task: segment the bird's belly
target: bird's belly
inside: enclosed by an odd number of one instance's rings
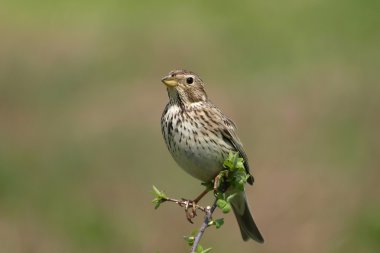
[[[172,154],[174,158],[178,165],[182,168],[188,173],[194,177],[204,182],[208,182],[215,178],[215,177],[222,169],[223,159],[224,158],[220,159],[212,155],[212,154],[208,157],[202,154],[183,149],[180,154],[174,153]]]
[[[233,151],[233,147],[223,141],[223,139],[220,133],[216,131],[212,131],[203,125],[194,123],[194,112],[187,112],[186,115],[180,116],[179,112],[180,108],[177,106],[171,106],[163,117],[162,130],[165,141],[172,156],[179,166],[192,176],[204,182],[207,182],[213,179],[223,168],[223,163],[229,152]],[[185,121],[185,116],[190,118]]]
[[[178,137],[173,140],[176,144],[174,150],[171,152],[173,157],[179,166],[192,176],[204,182],[211,181],[223,168],[223,162],[228,153],[224,152],[220,147],[213,143],[209,142],[208,143],[203,139],[198,140],[193,137],[186,140],[179,141]]]

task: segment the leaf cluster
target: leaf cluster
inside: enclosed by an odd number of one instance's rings
[[[229,155],[225,161],[223,165],[225,170],[221,171],[217,177],[215,178],[219,180],[217,187],[217,191],[215,195],[217,199],[217,205],[220,210],[224,213],[229,213],[232,208],[230,203],[232,199],[236,196],[237,192],[244,191],[244,186],[247,182],[249,176],[246,171],[244,166],[244,162],[243,158],[239,157],[239,153],[237,152],[235,153],[229,153]],[[223,189],[223,185],[227,185],[227,187],[233,189],[227,192]]]
[[[245,167],[244,166],[244,159],[240,157],[238,152],[234,153],[230,152],[228,157],[227,158],[224,162],[223,166],[227,170],[226,177],[227,175],[226,180],[230,186],[238,190],[239,191],[244,191],[244,187],[248,180],[250,176],[249,175],[246,171]]]
[[[194,230],[190,236],[184,236],[185,241],[187,242],[189,246],[193,246],[195,239],[196,234],[197,236],[198,231],[196,230]],[[196,248],[196,253],[207,253],[211,251],[213,249],[211,248],[204,249],[199,243]]]
[[[223,164],[224,170],[222,170],[214,180],[206,183],[201,183],[211,191],[213,188],[216,199],[216,206],[224,213],[228,213],[232,210],[231,201],[239,192],[244,191],[244,187],[247,182],[249,175],[246,171],[243,158],[239,157],[239,152],[231,153],[229,155]],[[163,191],[158,190],[154,185],[153,190],[155,197],[152,201],[156,209],[164,202],[170,200]],[[212,219],[208,222],[207,226],[215,226],[218,230],[224,223],[224,218],[214,220]],[[189,246],[193,246],[198,231],[194,231],[190,236],[183,237]],[[211,248],[204,249],[199,243],[196,247],[196,253],[206,253],[211,251]]]
[[[160,205],[161,204],[167,200],[167,198],[166,194],[162,191],[158,190],[153,184],[153,192],[155,196],[155,197],[152,201],[152,202],[155,206],[155,209],[157,209]]]

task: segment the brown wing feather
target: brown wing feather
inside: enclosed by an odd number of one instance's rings
[[[244,164],[246,171],[250,176],[247,181],[248,183],[252,185],[254,181],[253,177],[250,173],[250,168],[248,162],[248,158],[241,142],[239,138],[236,133],[236,126],[232,120],[231,120],[222,113],[218,108],[214,107],[216,111],[216,112],[223,122],[220,131],[226,141],[230,143],[236,150],[244,160]]]

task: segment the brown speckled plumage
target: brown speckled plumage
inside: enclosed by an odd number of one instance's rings
[[[193,176],[204,182],[211,181],[223,168],[223,162],[230,152],[239,152],[240,156],[244,159],[247,172],[250,176],[248,182],[252,185],[254,180],[251,174],[247,156],[244,150],[241,142],[236,133],[236,126],[228,117],[223,114],[221,110],[211,103],[206,94],[203,81],[193,72],[182,70],[176,70],[171,72],[162,80],[168,87],[167,89],[169,101],[165,108],[161,118],[161,129],[166,144],[171,154],[180,167]],[[249,210],[244,193],[241,193],[232,204],[233,208],[241,229],[242,235],[244,240],[251,238],[259,242],[263,242],[263,239],[254,222]]]

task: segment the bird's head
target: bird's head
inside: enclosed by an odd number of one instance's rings
[[[182,70],[173,70],[166,76],[161,80],[167,87],[169,99],[174,102],[185,104],[190,104],[196,102],[207,101],[207,95],[204,89],[204,84],[202,80],[194,73],[190,71]]]

